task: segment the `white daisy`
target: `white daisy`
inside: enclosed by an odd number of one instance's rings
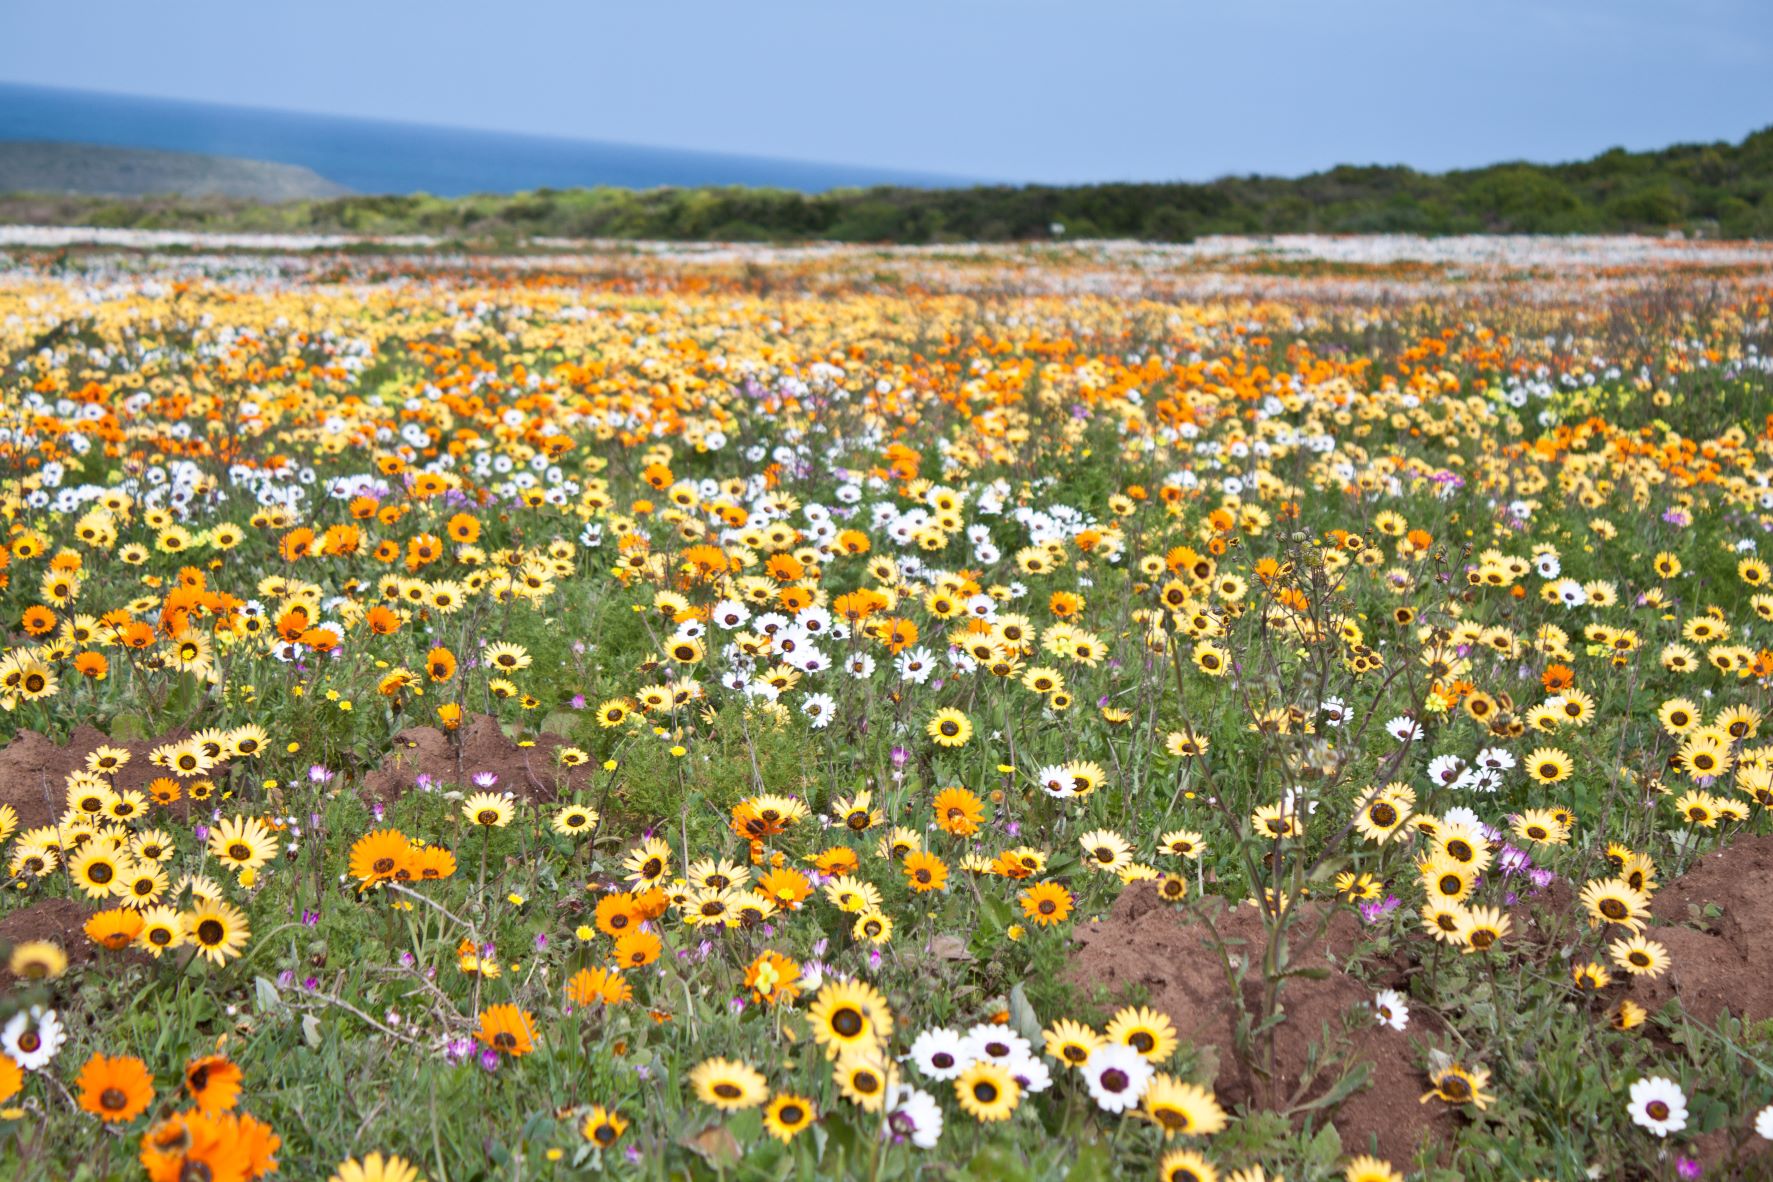
[[[894,1084],[889,1088],[887,1096],[887,1117],[881,1134],[895,1143],[907,1140],[919,1148],[928,1149],[934,1147],[941,1136],[944,1118],[940,1105],[930,1093],[904,1084]]]
[[[951,1029],[937,1027],[923,1031],[911,1045],[909,1056],[916,1064],[921,1074],[932,1080],[945,1081],[954,1079],[973,1061],[965,1038]]]
[[[989,1059],[1005,1066],[1020,1058],[1031,1057],[1031,1045],[1027,1040],[1006,1026],[995,1023],[982,1023],[974,1026],[967,1033],[964,1049],[969,1062],[980,1059]]]
[[[1665,1137],[1671,1132],[1679,1132],[1687,1126],[1686,1099],[1678,1084],[1664,1077],[1655,1076],[1639,1080],[1631,1085],[1628,1110],[1634,1122],[1659,1137]]]
[[[1387,1026],[1397,1031],[1403,1031],[1407,1026],[1409,1015],[1407,1002],[1403,995],[1394,990],[1383,990],[1377,994],[1373,1003],[1376,1019],[1379,1024]]]
[[[28,1011],[15,1014],[0,1033],[0,1046],[23,1070],[39,1070],[50,1062],[65,1042],[66,1036],[56,1012],[37,1005]]]
[[[1081,1069],[1092,1097],[1105,1112],[1122,1113],[1135,1108],[1139,1103],[1155,1071],[1152,1065],[1127,1044],[1109,1042],[1095,1047]]]

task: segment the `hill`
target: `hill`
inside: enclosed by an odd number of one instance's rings
[[[269,202],[342,197],[351,191],[301,166],[202,154],[72,143],[38,142],[0,142],[0,191],[132,197],[160,195],[233,198]]]
[[[1617,148],[1585,161],[1561,164],[1505,163],[1432,175],[1399,166],[1345,166],[1299,178],[1229,177],[1202,183],[1127,183],[1069,186],[987,186],[935,189],[890,186],[814,193],[744,187],[540,190],[508,196],[352,196],[269,204],[219,198],[123,200],[0,198],[0,222],[192,229],[435,234],[451,240],[511,241],[539,237],[636,239],[815,240],[920,243],[1107,237],[1178,241],[1212,233],[1518,233],[1683,232],[1716,237],[1773,237],[1773,127],[1740,142],[1681,145],[1637,154]]]

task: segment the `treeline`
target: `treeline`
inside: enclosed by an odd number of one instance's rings
[[[355,196],[274,204],[195,198],[0,197],[0,222],[144,228],[433,234],[449,240],[510,242],[534,237],[760,241],[817,240],[912,243],[1114,237],[1176,242],[1212,233],[1503,233],[1684,232],[1721,237],[1773,237],[1773,130],[1771,126],[1736,144],[1681,145],[1642,154],[1615,149],[1583,162],[1554,165],[1511,163],[1432,175],[1401,167],[1341,167],[1299,178],[1229,177],[1205,183],[1124,183],[1070,186],[988,186],[954,189],[877,188],[813,193],[748,188],[538,190],[519,194],[446,199],[427,196]]]

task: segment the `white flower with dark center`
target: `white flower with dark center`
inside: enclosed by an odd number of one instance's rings
[[[1687,1126],[1686,1099],[1678,1084],[1664,1077],[1655,1076],[1639,1080],[1631,1086],[1628,1110],[1634,1122],[1659,1137],[1665,1137],[1671,1132],[1679,1132]]]
[[[1031,1046],[1028,1041],[1005,1025],[994,1023],[981,1023],[968,1030],[965,1042],[965,1050],[968,1060],[989,1059],[1007,1067],[1018,1059],[1031,1057]]]
[[[1130,1046],[1120,1043],[1105,1043],[1093,1049],[1081,1070],[1091,1095],[1102,1110],[1114,1113],[1123,1113],[1137,1107],[1155,1071],[1154,1067]]]
[[[951,1029],[938,1027],[926,1030],[919,1035],[910,1048],[910,1057],[916,1064],[921,1074],[932,1080],[945,1081],[954,1079],[973,1061],[965,1038]]]
[[[1397,1031],[1402,1031],[1406,1028],[1409,1016],[1407,1002],[1403,995],[1394,990],[1384,990],[1377,993],[1373,1004],[1376,1018],[1379,1024],[1389,1027]]]
[[[886,1106],[887,1114],[882,1133],[884,1137],[896,1143],[908,1140],[918,1148],[929,1149],[935,1146],[943,1130],[943,1113],[936,1099],[928,1092],[902,1084],[894,1084],[888,1089]]]
[[[15,1014],[0,1033],[0,1046],[23,1070],[40,1070],[52,1060],[66,1040],[65,1032],[55,1011],[37,1005],[29,1010]]]
[[[1754,1125],[1757,1134],[1764,1139],[1773,1141],[1773,1104],[1769,1104],[1757,1114]]]

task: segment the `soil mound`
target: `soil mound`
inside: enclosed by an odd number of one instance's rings
[[[83,927],[91,912],[73,900],[62,898],[46,898],[0,917],[0,989],[11,988],[16,982],[5,966],[13,947],[18,944],[33,941],[46,941],[57,944],[67,956],[70,969],[91,962],[100,951],[85,934]]]
[[[1419,1103],[1428,1086],[1414,1041],[1436,1029],[1426,1015],[1413,1010],[1407,1032],[1378,1025],[1370,1009],[1374,990],[1347,972],[1348,959],[1360,940],[1359,922],[1347,908],[1328,913],[1310,903],[1290,932],[1290,966],[1314,975],[1289,977],[1280,995],[1285,1017],[1276,1035],[1276,1108],[1325,1095],[1347,1062],[1364,1062],[1369,1070],[1367,1085],[1341,1102],[1330,1115],[1347,1153],[1374,1151],[1401,1167],[1411,1160],[1424,1139],[1440,1145],[1452,1136],[1455,1117],[1442,1103]],[[1067,977],[1087,994],[1100,984],[1116,999],[1135,986],[1145,992],[1149,1006],[1169,1016],[1184,1041],[1217,1051],[1216,1095],[1226,1107],[1261,1103],[1260,1080],[1237,1061],[1237,1011],[1219,948],[1207,926],[1163,902],[1147,883],[1126,888],[1106,917],[1077,932],[1078,949]],[[1242,979],[1246,1006],[1260,1014],[1260,963],[1265,942],[1261,917],[1252,906],[1224,910],[1212,923],[1233,965],[1245,958],[1257,966]],[[1394,984],[1398,966],[1383,963],[1373,975],[1382,986]]]
[[[570,769],[559,766],[557,749],[570,744],[558,735],[543,733],[526,747],[509,738],[494,717],[478,714],[465,723],[459,733],[459,745],[447,732],[428,726],[410,728],[396,734],[389,755],[363,779],[363,795],[373,801],[390,802],[416,788],[422,775],[433,786],[475,791],[474,776],[485,772],[497,775],[494,791],[507,791],[530,803],[551,801],[590,785],[597,770],[593,764]]]
[[[1654,1013],[1674,997],[1691,1017],[1712,1024],[1725,1010],[1750,1023],[1773,1018],[1773,889],[1773,836],[1744,836],[1696,861],[1682,876],[1667,883],[1652,899],[1653,924],[1645,934],[1667,946],[1672,961],[1667,972],[1653,981],[1633,981],[1634,996]]]
[[[129,750],[131,759],[112,779],[118,790],[144,790],[151,781],[169,773],[149,763],[148,754],[156,747],[184,739],[188,732],[180,731],[146,740],[114,741],[88,723],[75,728],[67,744],[59,745],[38,731],[23,731],[0,752],[0,804],[11,804],[18,812],[21,829],[51,824],[66,807],[66,779],[70,772],[84,769],[87,754],[105,744]],[[216,768],[209,777],[219,779],[225,769]]]

